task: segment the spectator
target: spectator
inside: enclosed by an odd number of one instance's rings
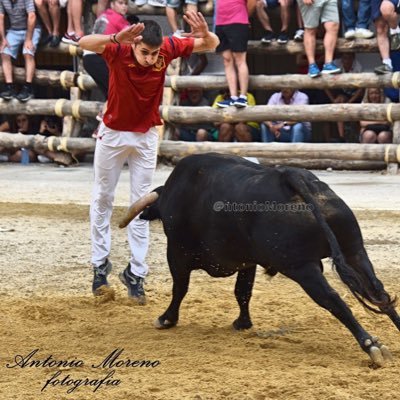
[[[359,122],[361,127],[360,136],[360,143],[392,143],[392,132],[391,125],[386,120],[378,121],[365,121],[363,120]],[[385,103],[386,99],[384,95],[383,90],[378,88],[367,88],[362,103]]]
[[[289,38],[288,33],[288,29],[290,21],[290,7],[292,3],[292,0],[257,0],[256,7],[257,16],[259,20],[265,31],[265,33],[261,40],[262,43],[266,44],[270,43],[277,38],[277,42],[280,44],[286,44]],[[267,11],[277,7],[280,6],[281,29],[279,34],[276,36],[272,29]]]
[[[126,16],[128,9],[128,0],[110,0],[110,8],[104,11],[96,20],[93,29],[93,34],[110,34],[117,33],[129,25]],[[97,84],[106,100],[102,112],[96,117],[101,123],[103,114],[107,106],[109,74],[107,65],[104,59],[100,55],[90,51],[84,50],[83,62],[84,68]],[[92,136],[96,137],[98,126]]]
[[[350,40],[356,38],[361,38],[368,39],[373,37],[374,33],[368,29],[371,19],[371,0],[358,0],[358,6],[357,15],[356,17],[354,0],[342,0],[341,3],[342,19],[342,23],[344,31],[344,38]]]
[[[218,128],[218,132],[213,132],[213,138],[221,142],[230,142],[234,141],[241,142],[257,142],[261,141],[261,136],[260,127],[257,122],[246,122],[232,123],[224,122],[220,124],[214,124]],[[227,91],[217,96],[214,101],[212,107],[217,108],[219,103],[230,98],[230,93]],[[257,104],[256,103],[254,96],[250,93],[246,93],[247,98],[249,106],[253,106]]]
[[[390,50],[395,51],[400,50],[400,29],[398,25],[398,19],[396,11],[398,2],[395,0],[372,0],[371,5],[371,15],[375,25],[377,34],[377,41],[380,55],[382,60],[382,64],[374,69],[375,73],[380,74],[393,73],[393,68],[392,61],[390,57]],[[389,30],[390,28],[390,42],[388,36]]]
[[[311,141],[311,126],[310,122],[282,121],[265,121],[262,125],[262,142],[271,142],[275,141],[282,142],[307,142]],[[302,105],[309,104],[308,96],[300,91],[288,88],[284,88],[279,92],[272,95],[267,104],[275,106],[280,105]]]
[[[68,0],[67,7],[67,31],[62,38],[62,42],[78,46],[79,39],[84,35],[82,24],[82,14],[83,2],[80,0]]]
[[[2,129],[11,133],[19,133],[28,135],[32,135],[37,133],[37,127],[35,126],[34,119],[26,114],[17,114],[17,115],[9,117],[7,121],[9,126],[4,125]],[[22,151],[21,147],[16,149],[11,149],[3,151],[2,153],[8,155],[8,162],[21,162],[22,155]],[[33,150],[29,149],[28,152],[30,162],[36,161],[36,155]]]
[[[181,4],[181,0],[167,0],[166,5],[166,14],[168,22],[174,34],[179,37],[185,30],[178,28],[178,15],[177,10]],[[187,11],[192,11],[197,12],[197,6],[198,0],[185,0]]]
[[[3,72],[6,85],[4,90],[0,93],[0,97],[6,100],[11,100],[14,96],[21,102],[25,102],[34,97],[32,87],[32,83],[35,71],[35,52],[40,39],[41,30],[36,17],[34,2],[33,0],[0,0],[0,31],[1,43],[0,48]],[[20,93],[16,94],[13,82],[13,75],[11,58],[17,59],[19,48],[23,45],[22,53],[25,61],[25,82]],[[5,15],[7,14],[9,21],[9,28],[5,35]]]
[[[228,82],[230,97],[217,103],[218,107],[224,108],[233,105],[239,108],[247,107],[247,94],[249,74],[248,66],[246,61],[247,45],[249,34],[249,17],[255,9],[256,4],[256,0],[220,0],[216,2],[215,17],[215,21],[216,27],[215,32],[220,39],[220,43],[215,52],[222,53],[224,64],[226,78]],[[238,81],[239,83],[239,92],[238,89]]]
[[[177,128],[175,136],[176,140],[191,141],[209,141],[213,140],[212,133],[215,127],[210,123],[204,123],[200,124],[193,124],[181,126]],[[188,88],[186,91],[186,99],[181,102],[182,106],[196,107],[205,106],[209,106],[209,102],[204,96],[203,90],[198,88]]]
[[[304,46],[309,66],[308,71],[308,75],[313,78],[320,76],[320,74],[333,74],[340,73],[341,69],[336,66],[333,62],[333,57],[338,35],[339,25],[339,15],[337,5],[337,0],[297,0],[304,23],[305,28],[304,41]],[[320,20],[323,24],[325,29],[324,42],[325,63],[321,72],[315,61],[316,37]]]
[[[333,104],[344,103],[358,103],[361,101],[364,91],[362,88],[357,89],[345,88],[346,89],[329,90],[325,90],[326,95]],[[335,65],[342,69],[343,72],[350,73],[358,73],[362,72],[362,67],[360,63],[356,60],[354,53],[343,53],[339,59],[334,60]],[[345,140],[345,121],[338,121],[337,125],[339,137],[341,141]]]
[[[62,37],[60,35],[60,16],[61,14],[59,0],[35,0],[35,4],[37,8],[40,17],[48,33],[47,39],[45,40],[44,44],[48,43],[50,47],[54,48],[59,46]]]
[[[64,166],[69,166],[73,164],[74,160],[73,156],[69,153],[60,151],[54,151],[46,150],[44,151],[37,151],[37,158],[39,162],[44,163],[54,162],[57,164]],[[39,134],[48,137],[54,136],[56,137],[61,136],[62,130],[62,121],[59,117],[55,116],[45,116],[40,123],[39,130]]]

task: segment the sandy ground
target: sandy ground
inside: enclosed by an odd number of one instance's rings
[[[0,399],[55,399],[227,399],[390,400],[399,398],[398,379],[400,368],[400,334],[387,318],[366,312],[352,297],[330,268],[329,260],[324,260],[327,278],[351,307],[357,318],[369,332],[379,337],[391,350],[394,362],[381,369],[371,368],[368,356],[361,351],[352,336],[338,321],[311,301],[296,284],[281,276],[268,280],[262,270],[258,271],[251,307],[254,328],[238,334],[230,326],[239,313],[233,294],[234,278],[214,279],[199,271],[193,273],[189,292],[183,303],[178,327],[167,331],[153,329],[153,322],[164,310],[170,301],[171,281],[165,255],[166,242],[160,222],[151,223],[152,240],[148,259],[151,271],[146,284],[149,305],[141,307],[130,302],[116,275],[127,264],[128,248],[125,232],[116,228],[128,198],[126,170],[117,193],[113,225],[112,261],[115,267],[109,281],[115,290],[115,297],[93,298],[90,289],[91,281],[88,212],[92,172],[90,166],[66,169],[43,166],[0,165],[0,266],[2,281],[0,288]],[[400,294],[400,267],[397,256],[400,242],[400,178],[374,173],[336,173],[319,172],[320,178],[328,182],[356,211],[370,257],[387,290],[392,294]],[[162,183],[172,169],[162,166],[157,172],[155,186]],[[114,364],[100,365],[110,354],[116,356]],[[134,360],[146,361],[149,366],[132,367]],[[93,386],[73,387],[85,381]],[[64,361],[66,365],[58,368],[55,361]]]

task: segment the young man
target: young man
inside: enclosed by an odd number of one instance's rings
[[[41,30],[36,18],[34,0],[0,0],[0,49],[3,71],[6,84],[5,90],[0,93],[0,97],[6,100],[10,100],[15,97],[21,102],[25,102],[33,97],[32,83],[35,70],[35,53],[41,34]],[[23,48],[22,51],[25,62],[25,69],[26,81],[18,95],[16,93],[13,82],[13,75],[11,58],[17,59],[19,50],[22,44]],[[9,28],[6,35],[5,26],[5,15],[7,14],[9,21]]]
[[[208,30],[208,26],[202,14],[189,11],[184,17],[191,28],[191,33],[184,38],[169,37],[163,38],[160,26],[155,21],[147,20],[130,26],[116,34],[106,35],[94,34],[83,37],[79,43],[82,48],[102,54],[109,68],[109,87],[108,106],[99,130],[94,162],[95,180],[90,213],[91,221],[92,255],[91,259],[94,270],[94,277],[92,289],[95,295],[102,285],[108,285],[107,276],[111,269],[109,258],[111,245],[110,220],[115,189],[124,163],[128,161],[130,176],[132,202],[149,192],[156,163],[158,134],[155,126],[161,124],[158,109],[161,101],[166,70],[169,63],[175,58],[182,56],[188,56],[193,52],[201,52],[213,50],[218,46],[218,38]],[[131,251],[131,259],[126,269],[119,275],[121,280],[128,287],[128,295],[141,304],[145,304],[144,279],[148,272],[148,267],[145,262],[148,247],[149,235],[148,222],[137,218],[128,225],[128,238]]]

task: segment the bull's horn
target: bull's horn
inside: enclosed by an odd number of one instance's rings
[[[119,224],[119,228],[124,228],[138,215],[148,206],[155,202],[158,199],[159,195],[157,192],[151,192],[149,193],[138,200],[130,206],[125,217],[121,220]]]

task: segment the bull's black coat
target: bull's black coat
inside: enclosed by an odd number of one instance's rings
[[[164,185],[156,190],[160,197],[141,214],[141,218],[150,220],[161,218],[168,241],[167,256],[173,280],[173,296],[170,306],[158,319],[158,327],[169,328],[178,322],[180,304],[187,291],[191,270],[202,269],[215,277],[224,277],[238,272],[235,293],[240,309],[240,315],[234,322],[235,329],[245,329],[252,326],[248,308],[255,276],[256,265],[263,266],[270,275],[280,273],[299,283],[311,298],[321,306],[328,310],[346,326],[356,338],[363,350],[371,354],[371,349],[378,349],[381,345],[367,333],[356,320],[348,307],[323,277],[321,259],[331,256],[339,275],[355,296],[367,307],[377,312],[386,313],[400,330],[400,319],[394,308],[394,303],[377,277],[365,250],[359,226],[352,211],[329,187],[310,172],[302,169],[285,167],[275,168],[264,167],[239,157],[214,154],[188,156],[180,161]],[[271,205],[271,209],[262,211],[233,211],[233,204]],[[279,212],[279,207],[294,203],[297,210]],[[215,211],[216,203],[225,205],[225,210]]]

